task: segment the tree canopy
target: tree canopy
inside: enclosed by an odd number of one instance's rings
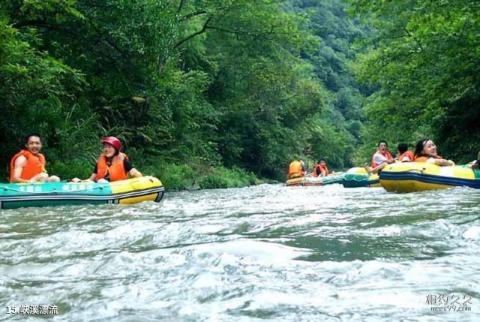
[[[9,159],[23,144],[24,134],[37,131],[42,135],[48,159],[60,169],[89,169],[99,152],[99,137],[114,134],[126,143],[129,153],[142,164],[169,163],[239,167],[267,177],[281,178],[290,160],[299,157],[316,158],[322,155],[339,167],[351,163],[351,152],[358,137],[360,114],[358,89],[345,69],[347,59],[352,57],[349,47],[355,29],[347,23],[343,4],[330,1],[326,5],[305,1],[229,1],[207,0],[202,1],[46,0],[14,0],[0,3],[0,96],[2,100],[0,119],[0,136],[3,146],[0,161],[7,168]],[[341,28],[333,26],[343,21]]]
[[[387,138],[395,142],[403,141],[413,142],[424,137],[432,137],[440,146],[442,152],[459,161],[471,160],[479,147],[480,130],[478,126],[480,119],[479,99],[480,19],[479,13],[480,5],[479,1],[457,0],[444,0],[440,1],[418,0],[414,1],[350,1],[352,5],[351,11],[360,17],[364,23],[370,25],[374,32],[361,45],[368,50],[359,56],[354,68],[358,77],[363,83],[376,89],[373,95],[369,96],[365,107],[368,123],[365,133],[368,142],[374,136]]]

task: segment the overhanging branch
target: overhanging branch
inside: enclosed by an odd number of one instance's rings
[[[175,44],[174,48],[178,48],[179,47],[184,43],[193,38],[201,34],[205,33],[208,27],[208,25],[211,21],[213,18],[214,17],[209,17],[205,22],[200,30],[191,34],[185,38],[181,40]]]

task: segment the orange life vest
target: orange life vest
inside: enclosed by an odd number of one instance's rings
[[[316,164],[313,170],[312,174],[314,177],[318,177],[320,175],[324,177],[329,175],[329,171],[327,167],[328,166],[319,165],[321,164]]]
[[[20,178],[24,180],[28,180],[37,175],[45,171],[45,163],[46,163],[44,155],[40,153],[36,155],[27,150],[22,150],[14,155],[11,160],[10,165],[10,182],[14,182],[14,174],[15,162],[17,158],[23,155],[27,161],[24,167]]]
[[[288,178],[292,178],[300,177],[304,176],[304,173],[301,162],[299,161],[292,161],[289,166]]]
[[[128,175],[124,167],[124,160],[128,159],[127,155],[123,153],[119,153],[119,154],[113,157],[112,162],[110,166],[107,165],[107,157],[102,153],[97,161],[97,173],[95,179],[97,181],[104,178],[109,174],[109,181],[116,181],[128,179]]]
[[[371,164],[372,169],[373,168],[375,168],[380,165],[374,162],[374,157],[376,153],[379,153],[383,155],[388,161],[393,160],[393,158],[390,152],[388,151],[387,151],[384,153],[377,151],[377,152],[376,151],[372,157]]]
[[[440,156],[427,156],[421,155],[423,156],[416,156],[414,160],[416,162],[427,162],[429,158],[438,159],[442,159],[442,157]]]
[[[411,151],[407,151],[403,153],[398,157],[399,162],[400,161],[403,161],[403,158],[408,157],[409,159],[409,161],[414,161],[414,158],[415,160],[413,153]],[[407,162],[406,160],[405,162]]]
[[[329,171],[327,167],[327,166],[320,165],[320,169],[322,176],[327,176],[329,175]]]

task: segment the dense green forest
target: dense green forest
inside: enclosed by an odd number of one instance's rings
[[[302,58],[314,66],[315,76],[327,93],[320,119],[311,124],[315,129],[313,138],[306,150],[314,153],[305,153],[313,160],[323,157],[327,160],[329,165],[337,169],[353,166],[358,158],[357,148],[362,141],[361,134],[363,115],[362,106],[364,99],[370,92],[366,87],[362,87],[356,82],[348,65],[356,56],[361,49],[354,47],[354,43],[368,36],[367,29],[349,18],[344,1],[332,0],[315,1],[311,0],[290,1],[298,13],[306,15],[308,22],[308,31],[316,37],[317,41],[314,47],[302,51]]]
[[[122,139],[132,160],[145,172],[158,175],[174,185],[188,177],[195,178],[200,173],[217,173],[221,178],[232,171],[253,180],[249,172],[262,177],[283,179],[290,159],[299,157],[313,159],[324,157],[335,167],[351,166],[352,150],[359,136],[360,99],[354,83],[345,66],[351,56],[350,43],[359,33],[347,19],[341,2],[288,1],[276,3],[271,1],[104,1],[17,0],[1,4],[0,31],[0,64],[2,108],[0,130],[3,154],[0,160],[6,170],[10,156],[22,145],[23,135],[33,131],[41,133],[51,170],[63,176],[87,176],[101,148],[99,138],[105,135],[115,135]]]
[[[448,0],[434,1],[428,0],[382,1],[350,0],[351,5],[350,12],[359,18],[374,31],[358,45],[366,49],[358,58],[353,67],[358,78],[364,85],[374,89],[374,93],[368,97],[364,108],[367,120],[363,136],[364,142],[372,142],[379,137],[386,138],[391,142],[403,141],[412,143],[423,137],[430,137],[434,139],[443,155],[458,162],[466,162],[474,159],[480,147],[480,72],[480,2],[473,0]],[[371,150],[371,146],[363,145],[361,149],[363,155],[367,155]]]
[[[402,141],[412,143],[422,136],[431,136],[451,158],[472,159],[480,135],[478,102],[479,4],[475,1],[371,1],[257,0],[175,0],[13,0],[0,3],[0,129],[2,177],[6,179],[10,157],[22,146],[25,133],[36,132],[42,134],[48,170],[65,178],[88,176],[101,149],[99,138],[113,134],[122,140],[132,161],[142,172],[160,177],[167,187],[179,188],[191,186],[218,187],[254,183],[257,177],[283,180],[289,163],[293,158],[304,158],[310,163],[323,156],[333,168],[341,169],[368,161],[378,139],[387,138],[392,145]]]

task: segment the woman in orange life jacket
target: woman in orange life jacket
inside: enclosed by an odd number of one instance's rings
[[[46,161],[44,155],[40,153],[42,146],[41,139],[38,134],[33,133],[26,136],[25,144],[24,148],[12,157],[10,164],[10,183],[23,183],[46,182],[57,182],[61,180],[56,176],[49,176],[45,169]]]
[[[455,164],[453,161],[444,159],[437,154],[436,146],[432,140],[428,139],[423,139],[418,141],[416,145],[415,152],[415,162],[423,162],[432,163],[441,166],[454,166]]]
[[[324,177],[329,175],[329,171],[325,161],[324,159],[320,159],[314,167],[312,172],[312,176],[316,177],[320,176]]]
[[[401,143],[397,145],[398,155],[397,160],[401,162],[410,162],[414,161],[414,154],[410,151],[408,149],[408,144],[404,143]]]
[[[379,172],[387,165],[395,162],[391,154],[388,150],[388,145],[386,141],[382,140],[378,143],[377,147],[377,151],[373,154],[371,162],[371,167],[366,169],[370,173],[377,173]]]
[[[141,173],[133,167],[125,154],[121,152],[122,144],[118,138],[110,136],[102,139],[103,147],[103,153],[100,155],[92,174],[87,181],[94,181],[100,183],[110,182],[128,179],[130,177],[142,177]],[[71,182],[80,182],[81,180],[75,177]]]

